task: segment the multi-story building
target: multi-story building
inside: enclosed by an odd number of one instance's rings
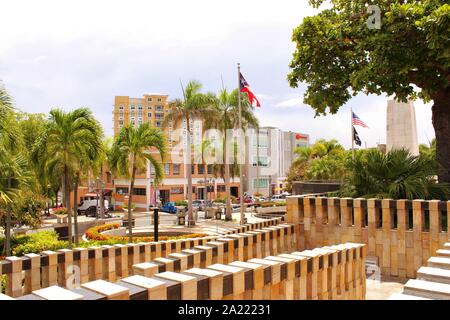
[[[148,164],[146,172],[137,175],[133,192],[133,201],[138,209],[147,209],[156,203],[156,199],[160,199],[163,203],[171,201],[187,200],[187,179],[185,161],[178,155],[179,147],[186,147],[187,124],[184,120],[176,127],[170,126],[163,128],[164,115],[169,111],[168,96],[161,94],[146,94],[141,98],[131,98],[127,96],[115,96],[113,116],[114,122],[114,135],[117,135],[121,127],[129,123],[136,126],[147,122],[156,127],[163,129],[167,139],[168,149],[168,156],[164,161],[164,178],[159,185],[153,186],[153,176],[154,170]],[[225,197],[225,186],[223,178],[213,176],[213,166],[194,163],[191,167],[194,199],[216,199]],[[113,201],[116,207],[120,207],[129,193],[129,179],[114,176]],[[191,143],[199,146],[203,135],[203,126],[202,121],[193,119],[190,124]],[[230,183],[231,189],[231,194],[237,197],[239,193],[239,178],[237,177]]]
[[[250,141],[248,141],[248,148],[247,165],[245,166],[244,181],[244,191],[250,194],[260,193],[264,196],[269,196],[283,192],[286,181],[286,177],[290,167],[295,157],[294,151],[296,147],[309,146],[309,135],[292,132],[288,132],[272,127],[260,127],[259,130],[255,130],[254,134],[250,135]]]

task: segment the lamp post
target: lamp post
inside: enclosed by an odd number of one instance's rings
[[[100,218],[103,219],[104,219],[104,198],[103,200],[104,190],[105,184],[104,183],[101,179],[100,177],[97,177],[95,181],[95,191],[97,195],[96,215],[96,218],[99,218],[99,211],[98,213],[99,205],[99,200],[100,202]]]

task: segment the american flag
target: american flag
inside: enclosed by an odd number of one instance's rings
[[[353,111],[352,114],[352,124],[354,125],[358,125],[364,128],[369,128]]]

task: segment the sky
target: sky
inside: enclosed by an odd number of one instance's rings
[[[346,147],[351,146],[350,107],[370,128],[357,128],[364,146],[372,147],[386,142],[386,111],[388,96],[359,95],[353,98],[334,115],[315,117],[312,109],[302,102],[306,84],[301,84],[297,89],[290,88],[286,79],[295,45],[291,41],[292,31],[305,17],[319,12],[308,5],[308,0],[257,1],[185,0],[143,1],[59,0],[2,0],[0,28],[0,80],[13,97],[18,108],[23,111],[48,113],[51,108],[58,107],[68,110],[83,106],[90,107],[108,135],[113,133],[112,109],[115,95],[141,97],[144,93],[159,92],[169,94],[169,99],[181,97],[180,79],[184,84],[193,78],[202,82],[204,91],[216,92],[222,88],[221,77],[228,90],[237,86],[236,62],[241,62],[241,71],[263,105],[255,111],[261,125],[278,127],[284,130],[310,134],[311,143],[320,138],[336,139]],[[427,143],[435,136],[431,121],[431,104],[415,101],[419,143]]]

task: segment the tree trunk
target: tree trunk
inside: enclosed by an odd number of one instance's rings
[[[5,236],[5,255],[10,257],[11,253],[11,208],[8,204],[6,207],[7,212],[6,213],[6,217]],[[11,188],[11,177],[9,177],[8,180],[8,188]]]
[[[433,96],[434,104],[432,108],[432,120],[435,132],[436,140],[436,154],[439,167],[438,178],[441,183],[450,183],[450,87],[448,87],[439,91]]]
[[[188,188],[187,192],[188,198],[188,226],[194,226],[195,222],[193,213],[192,192],[192,174],[191,169],[192,171],[191,164],[191,150],[190,133],[190,129],[189,118],[186,118],[187,128],[187,136],[186,161],[186,165],[185,165],[187,172]]]
[[[102,186],[100,189],[100,218],[103,219],[104,219],[105,206],[104,205],[104,189]],[[103,166],[101,163],[100,168],[100,180],[102,183],[103,175]]]
[[[78,210],[77,212],[78,206],[77,196],[79,177],[79,173],[77,173],[74,189],[74,196],[73,200],[74,206],[73,210],[74,224],[74,238],[75,246],[78,246],[78,235],[79,237],[78,228],[78,220],[77,222]]]
[[[229,183],[230,179],[230,169],[229,164],[228,149],[227,142],[226,133],[225,131],[224,140],[224,167],[225,171],[224,175],[224,179],[226,190],[226,209],[225,220],[232,220],[231,198],[230,187]]]
[[[132,227],[132,199],[134,184],[136,172],[136,167],[134,161],[135,157],[133,157],[133,163],[132,174],[130,184],[129,194],[128,207],[128,226],[129,238],[129,242],[131,243],[133,242]]]
[[[205,161],[204,160],[203,158],[204,179],[204,187],[205,185],[204,194],[204,199],[205,201],[208,200],[208,184],[206,178],[207,180],[207,165]]]
[[[65,206],[67,210],[68,218],[68,235],[69,249],[72,249],[73,236],[72,231],[72,213],[70,207],[70,189],[69,174],[67,166],[65,166],[64,169],[64,178],[63,176],[64,182],[64,186],[65,202]]]

